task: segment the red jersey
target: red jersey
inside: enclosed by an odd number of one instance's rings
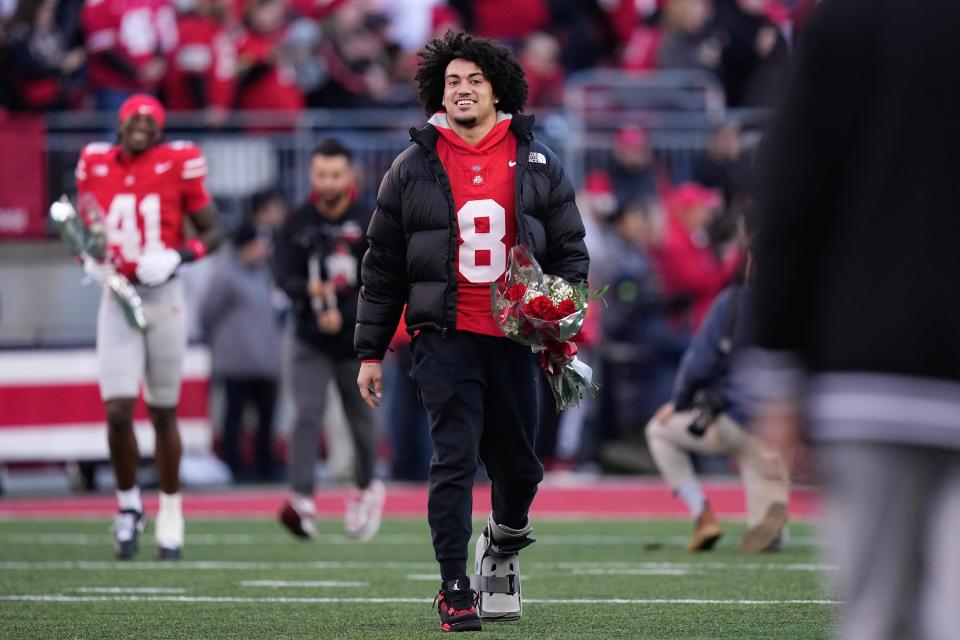
[[[94,88],[103,88],[107,87],[134,90],[142,89],[140,83],[104,63],[96,54],[111,51],[117,51],[137,69],[159,53],[166,55],[172,52],[177,45],[178,37],[175,11],[168,0],[87,0],[84,4],[81,15],[81,21],[86,37],[87,48],[91,56],[88,64],[90,85]]]
[[[237,54],[235,44],[223,24],[212,17],[198,14],[189,14],[178,17],[179,44],[172,55],[168,72],[165,81],[165,103],[170,110],[191,110],[214,106],[228,109],[232,106]],[[189,76],[198,76],[204,79],[206,104],[198,104],[189,87],[188,80]]]
[[[704,233],[702,238],[692,233],[674,215],[668,214],[664,241],[652,254],[653,261],[661,278],[665,294],[686,294],[692,297],[691,316],[692,329],[698,328],[716,297],[732,280],[740,266],[742,255],[738,252],[728,253],[722,260],[718,259],[707,243]]]
[[[504,336],[492,316],[490,283],[504,280],[509,252],[516,243],[517,230],[514,183],[517,142],[510,130],[510,116],[503,117],[476,146],[471,146],[450,129],[445,114],[439,113],[429,120],[441,134],[437,142],[437,153],[449,177],[456,210],[458,240],[457,264],[458,280],[457,329],[488,335]]]
[[[287,110],[300,111],[304,105],[304,98],[297,84],[293,68],[286,62],[275,57],[275,53],[286,36],[286,28],[272,33],[260,33],[249,30],[241,36],[238,45],[238,64],[243,68],[256,64],[268,64],[270,68],[258,78],[246,86],[238,95],[237,106],[242,109],[263,110]]]
[[[198,211],[210,203],[211,197],[204,184],[207,168],[206,162],[199,148],[192,143],[177,141],[157,145],[136,156],[126,156],[119,146],[106,143],[91,143],[83,149],[76,170],[76,178],[81,210],[86,199],[92,196],[104,214],[103,221],[111,259],[122,274],[133,277],[139,257],[147,252],[170,248],[179,248],[184,244],[183,216]]]

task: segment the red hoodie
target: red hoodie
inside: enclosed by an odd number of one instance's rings
[[[516,240],[516,222],[514,181],[517,141],[509,129],[511,115],[498,114],[498,124],[475,146],[470,145],[449,128],[445,113],[439,113],[429,120],[438,130],[437,152],[450,180],[457,217],[458,250],[457,255],[458,289],[457,329],[486,335],[503,336],[492,315],[490,283],[504,280],[508,255]]]

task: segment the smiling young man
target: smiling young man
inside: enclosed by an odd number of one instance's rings
[[[510,249],[519,243],[530,247],[546,272],[577,282],[585,280],[589,264],[581,218],[574,202],[574,191],[553,151],[532,138],[533,116],[521,115],[528,92],[521,67],[508,51],[490,41],[450,32],[426,44],[417,71],[420,99],[430,119],[424,128],[411,130],[413,144],[397,158],[382,181],[368,235],[369,248],[363,260],[355,347],[362,364],[358,379],[361,397],[375,407],[382,396],[381,361],[406,304],[405,321],[413,337],[414,374],[436,448],[429,475],[428,517],[441,578],[438,606],[443,631],[480,630],[482,619],[515,619],[521,616],[518,552],[533,542],[528,514],[543,472],[533,447],[539,417],[537,365],[530,349],[506,339],[492,319],[490,285],[504,278]],[[472,531],[472,484],[480,461],[491,479],[492,513],[477,541],[475,591],[466,572],[467,549]]]
[[[146,522],[136,476],[140,457],[132,421],[140,384],[144,382],[144,397],[155,434],[155,458],[160,487],[159,510],[155,524],[158,559],[177,559],[181,556],[184,534],[179,477],[181,445],[176,419],[183,361],[188,343],[183,285],[175,274],[181,264],[199,259],[218,246],[223,236],[211,197],[204,186],[207,164],[199,148],[189,142],[161,142],[165,117],[163,106],[153,97],[139,93],[127,99],[120,108],[118,122],[118,144],[94,143],[85,146],[75,171],[81,210],[86,216],[92,206],[102,210],[109,257],[103,264],[88,259],[83,266],[89,278],[102,284],[115,271],[131,279],[143,301],[148,328],[142,332],[128,325],[118,301],[104,288],[99,310],[96,337],[100,389],[106,412],[110,456],[115,476],[119,509],[114,522],[115,554],[118,559],[131,559],[138,551],[138,538]],[[188,239],[184,232],[184,219],[189,217],[198,234]]]

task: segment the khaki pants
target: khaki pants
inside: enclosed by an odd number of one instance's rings
[[[687,428],[696,415],[693,411],[674,413],[663,423],[652,421],[647,425],[646,436],[651,453],[662,476],[674,490],[685,483],[697,481],[688,451],[710,455],[725,455],[734,457],[738,463],[746,494],[748,527],[756,526],[760,522],[771,505],[778,502],[787,505],[789,490],[789,476],[784,462],[757,438],[750,434],[725,414],[718,416],[700,438],[690,434]]]

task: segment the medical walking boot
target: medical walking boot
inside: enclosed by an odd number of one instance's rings
[[[522,529],[514,529],[495,523],[491,515],[477,540],[475,554],[475,575],[471,577],[473,587],[479,594],[479,615],[483,621],[503,621],[520,619],[522,612],[521,587],[521,578],[518,552],[536,541],[528,536],[533,531],[529,524]]]

